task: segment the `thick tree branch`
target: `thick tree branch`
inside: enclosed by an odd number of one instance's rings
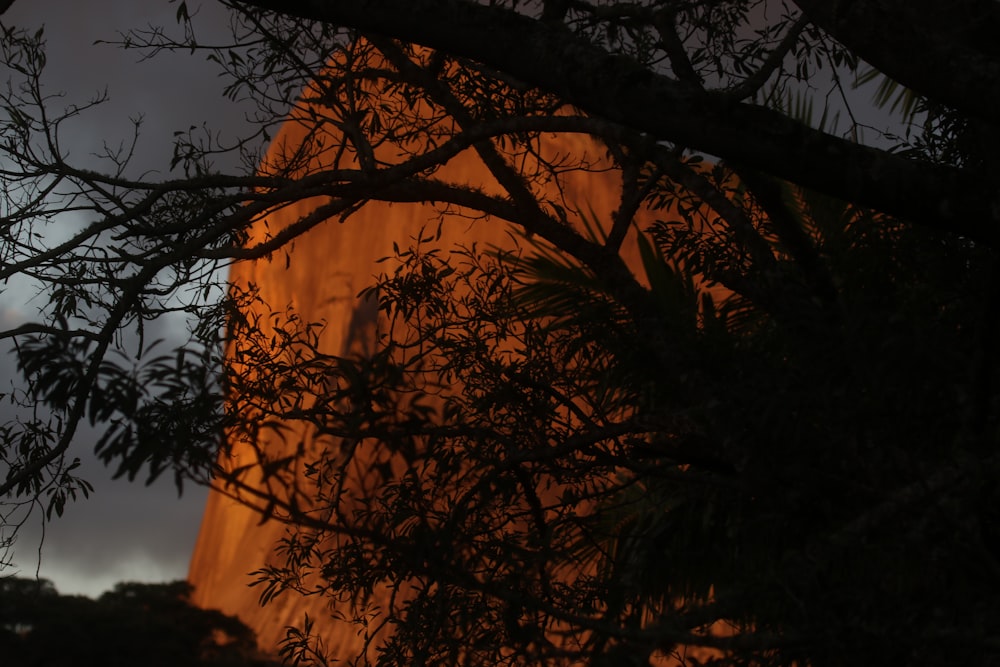
[[[307,19],[331,23],[418,43],[477,61],[556,94],[585,111],[651,135],[654,139],[677,142],[851,202],[994,245],[999,245],[1000,198],[982,177],[958,169],[912,160],[827,135],[772,110],[748,104],[734,104],[726,94],[700,91],[642,67],[631,59],[613,55],[566,30],[553,27],[515,12],[464,0],[368,0],[361,2],[328,2],[324,0],[233,0],[236,5],[271,10]]]
[[[858,55],[897,81],[923,95],[991,123],[1000,118],[1000,50],[996,34],[1000,27],[1000,6],[990,0],[955,0],[946,3],[924,0],[795,0],[797,4],[811,21],[822,28]]]

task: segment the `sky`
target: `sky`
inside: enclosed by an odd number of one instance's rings
[[[142,169],[162,169],[170,164],[172,132],[207,122],[210,127],[237,132],[243,115],[222,99],[223,81],[203,54],[166,54],[142,63],[139,53],[93,42],[116,39],[118,31],[154,23],[174,28],[177,5],[162,0],[17,0],[0,19],[4,25],[34,28],[44,24],[48,43],[46,80],[51,91],[66,92],[66,101],[85,101],[107,88],[112,102],[76,125],[68,146],[78,157],[99,150],[104,140],[115,142],[129,138],[132,118],[142,113],[144,122],[137,158]],[[169,475],[148,488],[142,481],[111,480],[111,474],[92,458],[84,461],[82,476],[96,487],[91,499],[74,502],[61,517],[43,526],[40,514],[29,521],[18,538],[14,554],[15,567],[4,570],[0,575],[39,576],[53,580],[60,593],[96,596],[121,581],[168,581],[185,577],[207,491],[189,485],[180,499]],[[10,284],[0,294],[0,327],[5,328],[31,317],[34,307],[30,292]],[[196,23],[206,36],[225,33],[225,16],[213,2],[205,1]],[[15,361],[6,349],[0,349],[0,378],[12,377]],[[162,324],[157,334],[169,338],[179,335],[176,324]],[[0,423],[7,420],[6,406],[0,406]],[[197,11],[199,2],[188,0],[190,11]],[[92,431],[82,438],[97,438]]]

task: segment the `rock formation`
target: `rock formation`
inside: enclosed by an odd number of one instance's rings
[[[359,291],[373,283],[378,259],[392,254],[394,242],[404,246],[425,227],[434,227],[440,219],[440,209],[430,204],[390,204],[371,201],[344,222],[330,220],[297,239],[285,257],[242,262],[232,268],[230,279],[235,286],[255,285],[262,302],[279,311],[289,306],[306,321],[326,321],[320,340],[324,353],[346,354],[352,341],[352,330],[364,316],[364,305],[356,298]],[[278,597],[263,608],[258,603],[259,590],[249,587],[251,573],[264,565],[285,529],[281,522],[262,520],[258,512],[214,489],[210,494],[190,568],[189,581],[195,586],[194,603],[238,616],[256,631],[262,647],[273,649],[284,635],[285,626],[302,622],[304,613],[315,619],[329,616],[323,601],[290,595]],[[561,185],[564,201],[583,203],[598,216],[607,219],[618,204],[619,184],[616,173],[596,171],[566,174]],[[478,242],[482,247],[511,245],[509,225],[488,219],[474,221],[453,216],[443,221],[439,243],[442,247]],[[499,187],[474,152],[468,151],[449,162],[436,176],[456,182],[474,184],[496,191]],[[248,244],[289,225],[316,206],[315,201],[304,201],[286,208],[258,223]],[[550,151],[599,154],[602,149],[581,136],[550,136],[545,140]],[[345,627],[329,636],[328,647],[343,643],[345,650],[357,649],[353,628]],[[274,145],[294,144],[303,126],[290,122]],[[231,460],[252,460],[253,455],[236,444]],[[274,449],[294,446],[294,438],[271,443]]]
[[[295,312],[303,322],[326,322],[317,339],[317,346],[324,354],[345,355],[372,337],[372,306],[359,301],[358,292],[371,285],[381,269],[376,261],[393,253],[394,243],[404,248],[424,229],[440,229],[439,246],[449,248],[458,244],[511,247],[514,237],[508,224],[483,216],[468,217],[431,203],[388,203],[369,201],[342,220],[335,216],[319,224],[271,257],[234,264],[229,279],[236,289],[255,291],[258,299],[244,314],[265,323],[273,312]],[[363,647],[354,626],[333,620],[326,599],[289,594],[277,597],[264,606],[258,605],[259,589],[250,587],[252,573],[267,564],[286,528],[281,522],[264,518],[251,504],[230,497],[233,490],[222,488],[211,491],[189,572],[195,604],[237,616],[256,631],[262,649],[274,651],[289,625],[300,625],[307,613],[322,628],[326,647],[335,655],[354,655]],[[609,220],[620,204],[621,174],[607,167],[606,149],[585,135],[575,134],[542,135],[539,151],[558,162],[569,156],[590,167],[564,170],[535,182],[536,195],[565,212],[567,221],[579,228],[583,223],[582,211],[598,220]],[[497,195],[504,192],[474,150],[467,149],[433,172],[435,179]],[[325,204],[325,199],[305,199],[275,211],[254,225],[246,242],[248,247],[270,238]],[[276,138],[265,164],[280,163],[305,142],[317,141],[316,123],[304,112],[292,116]],[[257,442],[273,459],[292,454],[311,434],[298,432],[282,438],[262,435]],[[231,468],[253,464],[260,453],[239,440],[233,441],[221,465]],[[329,168],[329,153],[320,150],[298,168],[307,171]],[[626,241],[623,252],[635,254],[635,242]],[[330,145],[342,143],[334,137]]]

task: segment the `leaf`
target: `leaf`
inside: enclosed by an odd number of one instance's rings
[[[651,292],[662,300],[673,291],[674,287],[673,273],[665,261],[658,249],[654,248],[645,234],[640,231],[637,235],[637,242],[641,261],[646,278],[650,285]]]

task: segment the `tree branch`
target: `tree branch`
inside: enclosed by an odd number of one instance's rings
[[[900,83],[923,95],[993,124],[1000,118],[1000,51],[997,47],[997,33],[1000,28],[1000,7],[988,0],[955,0],[947,3],[925,0],[794,0],[810,20],[874,66]]]
[[[406,40],[476,60],[530,84],[554,93],[587,112],[649,134],[655,139],[675,142],[757,169],[823,193],[991,245],[1000,245],[996,222],[1000,221],[1000,197],[984,178],[964,170],[908,159],[817,131],[774,110],[748,104],[734,104],[724,92],[704,92],[647,69],[631,59],[611,54],[581,37],[510,10],[463,0],[367,0],[363,2],[331,2],[316,0],[232,0],[236,5],[259,8]]]

